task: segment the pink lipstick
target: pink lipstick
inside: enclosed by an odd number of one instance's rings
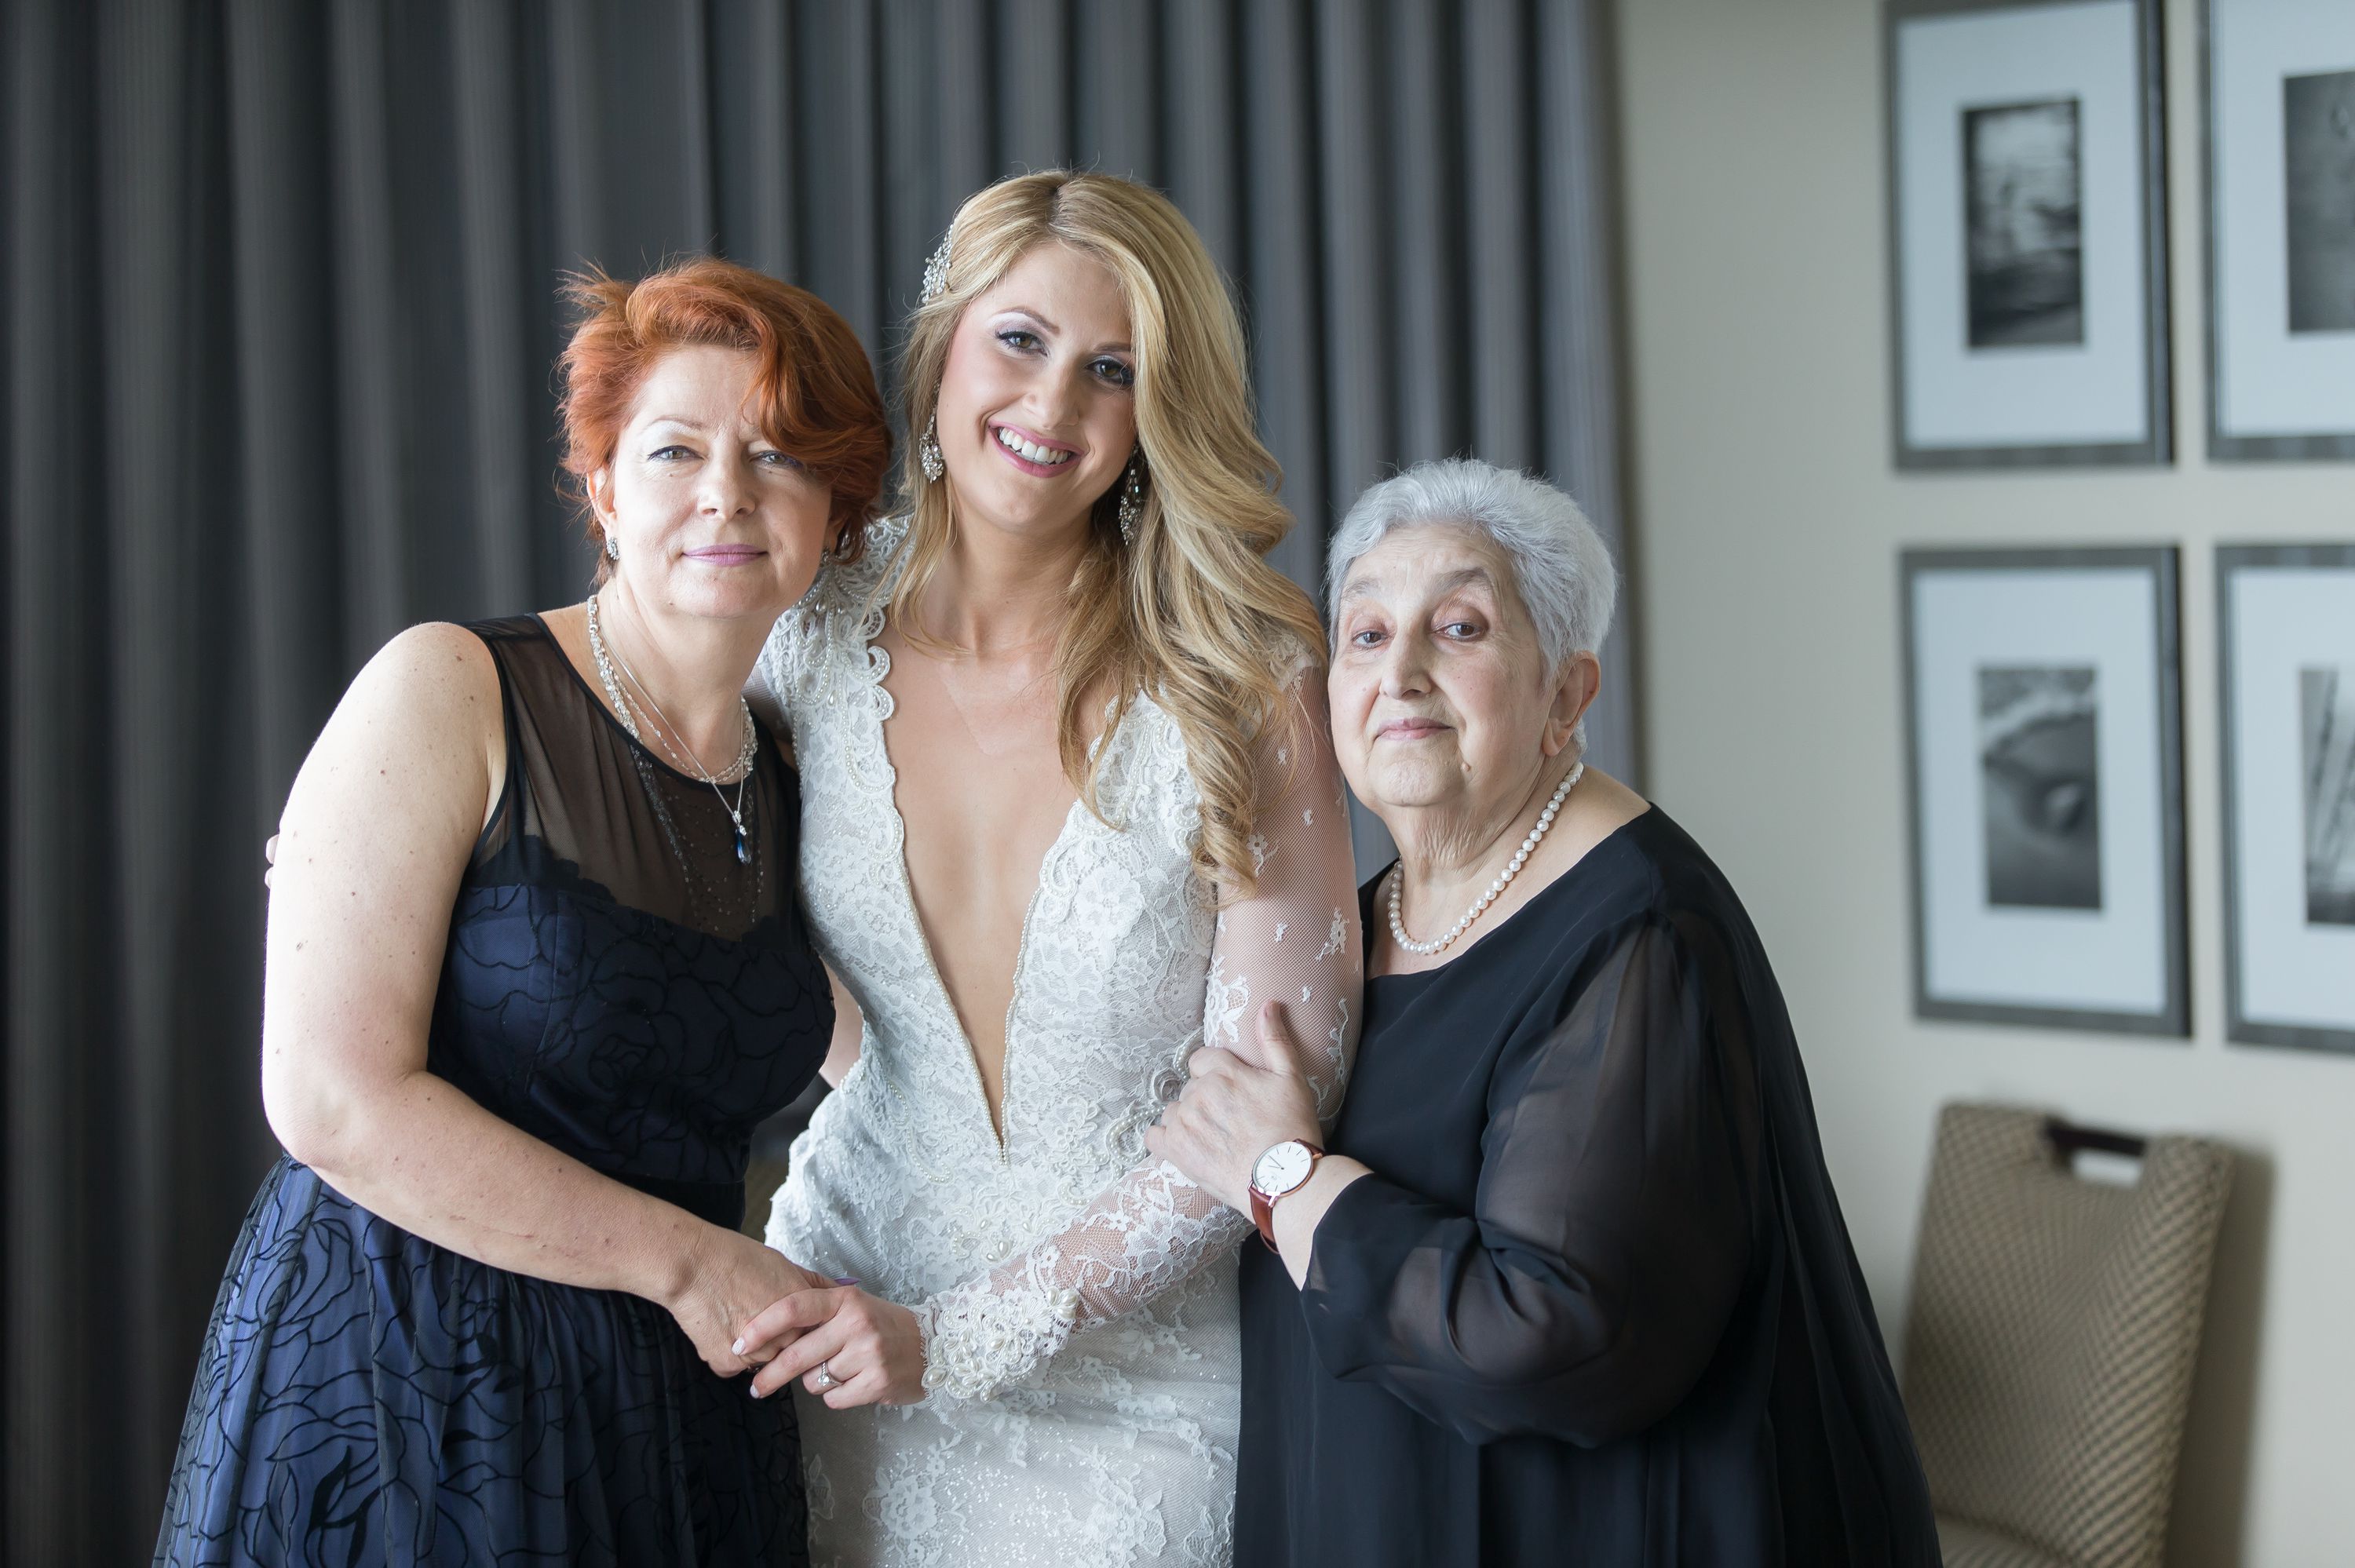
[[[1057,477],[1075,467],[1079,453],[1077,449],[1046,438],[1024,428],[1001,421],[989,424],[990,442],[1008,461],[1023,472],[1040,478]]]

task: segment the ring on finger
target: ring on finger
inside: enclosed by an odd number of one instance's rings
[[[840,1381],[831,1372],[828,1361],[822,1361],[815,1370],[816,1387],[821,1392],[826,1392],[838,1385]]]

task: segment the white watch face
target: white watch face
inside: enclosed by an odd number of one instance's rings
[[[1270,1197],[1281,1196],[1297,1187],[1307,1179],[1313,1167],[1313,1159],[1307,1145],[1295,1140],[1275,1144],[1262,1155],[1253,1168],[1252,1185]]]

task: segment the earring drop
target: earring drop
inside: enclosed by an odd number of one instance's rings
[[[939,482],[944,475],[945,464],[936,436],[936,415],[928,424],[925,431],[918,444],[918,458],[922,472],[929,482]]]
[[[1141,450],[1133,456],[1124,477],[1124,487],[1117,512],[1118,523],[1124,545],[1133,545],[1136,526],[1143,514],[1145,481]]]
[[[617,535],[608,531],[605,537],[604,553],[610,560],[618,561],[621,556],[621,546]]]

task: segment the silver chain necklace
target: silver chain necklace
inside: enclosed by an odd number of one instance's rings
[[[696,777],[711,789],[730,819],[733,827],[735,853],[740,864],[750,864],[751,855],[741,809],[757,757],[757,732],[747,703],[739,695],[743,737],[734,768],[739,773],[733,804],[721,790],[719,778],[708,769],[619,652],[610,653],[599,622],[599,596],[592,591],[586,602],[587,632],[592,658],[615,712],[632,738],[645,744],[640,727],[631,710],[633,705],[614,673],[614,662],[660,726],[655,737],[675,759],[686,761]]]
[[[1457,940],[1504,891],[1547,833],[1565,798],[1582,777],[1586,768],[1582,758],[1563,779],[1506,868],[1476,900],[1468,911],[1444,935],[1430,942],[1417,942],[1409,937],[1403,925],[1401,908],[1403,871],[1402,859],[1392,870],[1388,898],[1389,921],[1395,943],[1405,951],[1423,957],[1444,949]]]

